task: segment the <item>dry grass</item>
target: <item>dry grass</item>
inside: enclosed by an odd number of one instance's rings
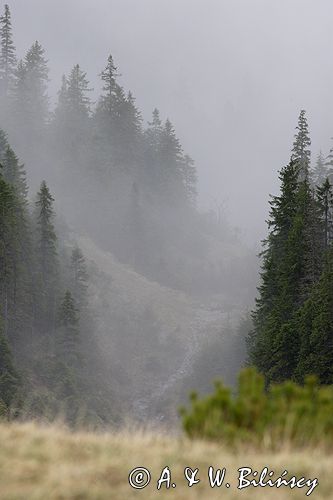
[[[0,429],[0,500],[24,500],[93,499],[114,500],[168,498],[177,500],[222,498],[227,500],[240,498],[261,499],[289,499],[306,498],[306,487],[297,491],[286,488],[249,488],[241,491],[237,490],[239,467],[248,466],[260,471],[266,465],[279,476],[285,468],[293,475],[319,479],[319,485],[312,494],[310,498],[323,499],[333,499],[333,457],[318,450],[295,452],[286,450],[278,453],[258,453],[253,450],[232,452],[217,445],[143,432],[128,432],[100,435],[82,432],[72,434],[61,427],[44,428],[33,424],[18,425],[14,424],[7,425],[1,424]],[[132,489],[128,483],[128,474],[132,468],[142,466],[151,470],[152,480],[149,486],[141,491]],[[211,489],[208,483],[207,470],[210,465],[219,468],[227,467],[227,479],[231,484],[230,490],[225,487]],[[169,466],[172,473],[172,481],[178,485],[175,489],[156,491],[156,483],[161,471],[165,466]],[[201,484],[187,488],[183,472],[185,466],[200,469]]]

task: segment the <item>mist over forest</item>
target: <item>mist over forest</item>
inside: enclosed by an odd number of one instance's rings
[[[170,118],[163,119],[158,108],[151,109],[151,118],[145,123],[134,95],[120,83],[118,64],[109,53],[100,69],[100,95],[93,99],[89,75],[77,60],[62,78],[54,105],[50,93],[50,68],[52,64],[41,42],[35,40],[20,59],[15,48],[15,23],[6,4],[1,19],[2,54],[1,59],[0,146],[3,220],[1,309],[4,358],[9,373],[3,403],[26,417],[53,419],[63,416],[70,424],[81,420],[95,426],[132,420],[171,421],[177,419],[177,409],[194,383],[192,376],[196,371],[197,383],[204,391],[221,371],[231,383],[245,357],[244,334],[239,334],[238,325],[243,311],[251,304],[256,280],[256,258],[241,240],[239,233],[226,219],[221,206],[206,212],[198,209],[198,175],[194,160],[185,152]]]
[[[322,81],[312,72],[306,84],[294,90],[295,67],[282,78],[291,84],[292,103],[284,86],[275,103],[273,98],[282,80],[274,81],[277,42],[275,28],[268,40],[272,53],[261,48],[258,34],[244,53],[249,25],[245,13],[252,18],[265,2],[253,1],[250,13],[241,1],[235,11],[214,1],[202,19],[203,2],[182,1],[179,14],[174,18],[175,3],[171,2],[166,19],[171,43],[162,43],[158,31],[167,3],[145,0],[146,14],[133,2],[101,2],[96,8],[86,2],[56,3],[15,1],[1,6],[0,43],[0,413],[10,418],[53,420],[62,418],[71,425],[86,424],[95,427],[120,426],[127,421],[172,426],[179,420],[178,409],[193,388],[207,394],[214,379],[222,378],[233,387],[239,370],[248,362],[257,367],[269,383],[292,379],[301,383],[314,369],[323,384],[331,383],[331,352],[325,352],[332,324],[328,318],[331,303],[332,181],[333,152],[330,148],[329,106],[320,116],[321,102],[315,111],[314,92],[307,98],[311,83]],[[219,24],[211,19],[214,12],[238,25],[240,36],[236,50],[228,23],[220,45]],[[197,44],[187,17],[187,11],[201,35],[202,46],[197,53]],[[325,22],[312,52],[319,50],[328,33]],[[311,23],[311,3],[302,1],[304,20]],[[315,129],[313,144],[305,105],[309,106]],[[146,15],[146,25],[133,28],[134,13],[141,19]],[[130,20],[118,28],[127,8],[133,9]],[[211,20],[210,51],[203,37]],[[245,9],[240,18],[234,16],[241,3]],[[289,69],[290,57],[287,53],[282,67]],[[88,37],[85,31],[87,18],[92,25]],[[260,240],[266,237],[259,259]],[[267,102],[273,106],[268,121]]]

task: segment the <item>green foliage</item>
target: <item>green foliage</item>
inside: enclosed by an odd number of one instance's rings
[[[221,442],[230,445],[235,445],[243,443],[259,445],[265,443],[277,449],[287,443],[297,446],[306,446],[324,441],[328,446],[332,446],[333,440],[333,386],[322,387],[318,385],[316,377],[307,377],[303,386],[298,385],[291,381],[273,385],[266,391],[264,377],[253,368],[247,368],[240,373],[237,392],[234,396],[229,389],[219,382],[215,383],[215,392],[200,400],[196,394],[191,394],[191,406],[188,410],[182,409],[183,428],[190,438],[202,438]]]
[[[4,334],[2,329],[2,325],[0,323],[0,416],[3,411],[4,406],[8,409],[14,400],[16,396],[18,390],[20,386],[20,380],[17,372],[14,366],[12,355],[8,342]]]
[[[299,119],[291,163],[280,172],[281,193],[270,201],[269,235],[262,253],[262,265],[261,282],[255,311],[253,312],[254,328],[249,337],[249,361],[259,369],[265,376],[267,383],[278,382],[288,379],[303,381],[305,376],[312,373],[317,375],[322,383],[332,384],[329,366],[333,360],[330,337],[331,333],[331,298],[329,268],[324,265],[331,250],[333,216],[332,218],[333,199],[332,188],[328,179],[315,189],[311,184],[309,168],[310,158],[308,129],[304,110]],[[324,165],[320,164],[315,175],[320,176]]]

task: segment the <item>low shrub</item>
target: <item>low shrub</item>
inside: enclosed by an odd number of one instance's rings
[[[224,442],[229,445],[241,443],[256,444],[266,444],[272,447],[279,447],[288,443],[299,446],[325,444],[329,446],[333,445],[333,386],[320,386],[315,377],[308,377],[302,387],[290,380],[280,384],[273,385],[266,389],[264,377],[253,368],[247,368],[241,371],[238,381],[238,388],[235,394],[220,382],[215,382],[215,392],[209,396],[199,399],[196,393],[190,395],[191,404],[189,409],[181,408],[184,432],[191,438],[201,438]]]

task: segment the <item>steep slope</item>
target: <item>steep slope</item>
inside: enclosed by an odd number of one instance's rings
[[[223,304],[216,305],[216,298],[214,299],[215,307],[200,303],[184,293],[160,285],[147,279],[121,263],[110,253],[102,250],[87,237],[79,237],[79,244],[87,258],[93,262],[93,276],[91,290],[91,300],[97,319],[97,337],[100,341],[105,363],[110,365],[110,383],[117,385],[118,394],[125,403],[124,408],[133,420],[142,421],[151,420],[155,421],[175,419],[177,414],[178,392],[184,378],[190,377],[193,364],[200,351],[202,343],[210,336],[231,335],[240,313],[239,307],[227,310]],[[229,354],[226,348],[225,357]]]

